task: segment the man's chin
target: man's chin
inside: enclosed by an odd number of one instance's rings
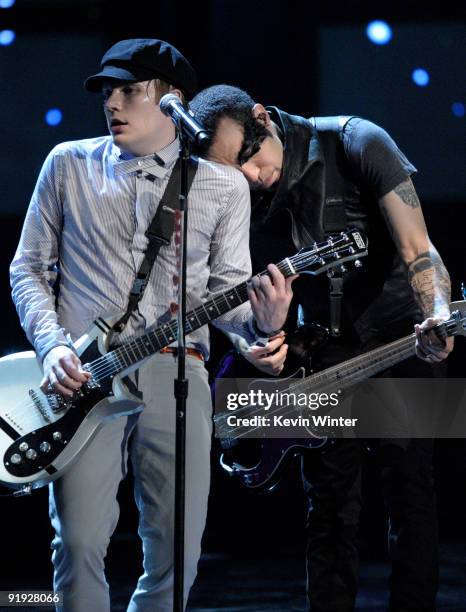
[[[281,176],[274,173],[271,177],[262,182],[249,183],[251,191],[252,190],[271,191],[275,189],[280,177]]]

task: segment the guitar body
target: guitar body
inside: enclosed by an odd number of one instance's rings
[[[327,438],[317,436],[310,431],[307,439],[279,438],[219,438],[223,452],[220,458],[220,465],[229,475],[235,477],[246,487],[261,493],[269,492],[275,489],[286,470],[295,457],[326,446]],[[300,328],[286,338],[289,348],[285,367],[280,376],[281,380],[286,379],[303,378],[306,372],[310,372],[312,365],[312,357],[327,343],[328,331],[315,323]],[[257,378],[258,370],[234,350],[226,354],[218,368],[216,376],[223,378]],[[259,386],[262,390],[269,384],[275,387],[275,377],[270,377],[270,380],[259,379]]]
[[[292,461],[303,454],[313,452],[317,449],[325,447],[328,443],[327,438],[311,437],[307,439],[276,438],[260,439],[245,439],[238,441],[228,449],[222,444],[223,450],[220,459],[220,465],[229,475],[239,480],[241,484],[252,490],[262,493],[272,492],[278,485],[284,473],[289,467]]]
[[[142,401],[131,393],[119,376],[97,385],[89,384],[71,403],[61,400],[60,396],[44,394],[39,388],[42,377],[42,371],[34,351],[27,351],[0,358],[0,482],[9,487],[20,488],[31,484],[34,489],[59,477],[91,440],[104,422],[117,417],[132,414],[142,410]],[[89,330],[74,345],[83,364],[96,360],[106,353],[106,342],[109,329],[116,317],[96,320]]]

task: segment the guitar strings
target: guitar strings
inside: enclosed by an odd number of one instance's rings
[[[155,337],[159,341],[162,334],[165,338],[165,342],[170,343],[170,338],[166,334],[166,330],[175,337],[179,328],[175,319],[166,326],[152,331],[144,336],[131,341],[120,346],[84,366],[92,375],[97,382],[110,375],[129,367],[135,363],[152,355],[156,350],[151,337]],[[282,271],[290,267],[290,261],[293,267],[301,265],[305,260],[307,265],[316,261],[325,254],[325,249],[331,249],[332,254],[351,245],[347,237],[340,237],[336,241],[323,243],[314,247],[313,251],[300,253],[278,263],[277,267]],[[212,305],[217,309],[219,317],[222,313],[219,308],[220,302],[224,301],[228,305],[227,296],[233,291],[240,300],[247,301],[247,294],[243,295],[247,285],[247,281],[197,307],[187,315],[196,318],[200,327],[215,318],[208,315],[208,320],[204,322],[198,317],[206,312],[206,308]],[[40,420],[46,420],[34,401],[29,401],[16,407],[15,414],[23,415],[31,413]],[[149,348],[147,342],[151,342],[152,348],[147,355],[142,353],[142,347]],[[187,333],[194,331],[192,324],[187,321]],[[52,420],[55,415],[52,409],[50,414],[46,406],[46,413]],[[268,271],[262,271],[259,276],[266,275]],[[125,357],[129,357],[130,363],[125,362]],[[340,257],[339,263],[345,263]],[[338,246],[338,242],[344,244]],[[50,394],[55,396],[60,394]]]
[[[302,389],[307,389],[311,386],[314,391],[325,389],[333,384],[338,383],[350,386],[361,379],[361,363],[370,359],[374,362],[366,368],[366,372],[362,380],[371,377],[366,374],[371,370],[375,370],[372,375],[399,361],[402,361],[415,353],[415,344],[416,334],[397,340],[390,344],[375,349],[336,365],[321,372],[292,383],[285,392],[280,392],[280,395]],[[247,429],[240,426],[227,428],[229,432],[244,431],[241,435],[233,436],[235,440],[261,428],[257,426]],[[223,414],[215,421],[216,428],[218,423],[220,429],[225,429],[224,421],[227,419],[227,415]],[[251,406],[246,406],[235,410],[235,415],[250,412]],[[350,374],[344,374],[344,380],[339,380],[339,375],[344,368],[354,371]],[[454,321],[449,321],[444,324],[448,331],[456,326]],[[282,412],[283,407],[279,406],[267,413],[272,415],[276,412]],[[296,412],[297,408],[293,405],[290,411],[283,413],[283,416]],[[330,380],[335,373],[334,380]],[[393,358],[398,358],[394,363]]]
[[[86,365],[96,379],[103,377],[115,372],[115,363],[109,363],[113,358],[116,362],[117,367],[130,367],[135,361],[139,361],[146,358],[152,354],[152,351],[147,354],[141,352],[142,347],[148,348],[140,337],[120,346],[92,362]],[[234,291],[241,300],[247,301],[247,294],[243,296],[238,295],[238,292],[246,289],[247,284],[244,282],[238,286],[222,294],[211,299],[206,304],[200,305],[191,311],[187,316],[195,316],[200,326],[205,325],[208,321],[204,322],[199,319],[199,315],[206,314],[206,308],[213,304],[217,310],[220,317],[223,313],[219,311],[219,306],[221,301],[225,302],[229,305],[226,297],[229,293]],[[289,259],[295,264],[300,264],[303,260],[308,260],[307,265],[313,260],[315,261],[319,258],[315,254],[306,253],[302,254],[298,254]],[[152,345],[154,351],[158,350],[153,345],[152,341],[148,336],[153,335],[160,337],[162,335],[166,336],[165,328],[158,328],[144,336]],[[177,335],[177,321],[175,320],[167,324],[167,328],[173,337]],[[129,365],[120,362],[125,356],[129,357],[131,361]],[[193,328],[188,321],[189,328],[188,333],[194,331],[199,328]],[[286,268],[286,263],[280,262],[277,267]],[[174,341],[167,338],[165,340],[168,344]],[[209,315],[209,320],[216,318]],[[135,360],[130,357],[132,352]],[[266,270],[260,274],[267,274]],[[139,356],[135,352],[139,351]]]
[[[370,353],[374,358],[374,363],[372,369],[388,362],[396,355],[400,356],[402,353],[407,352],[406,358],[414,353],[412,344],[415,339],[415,334],[412,335],[395,341],[390,345],[386,345],[375,349],[354,358],[353,365],[357,368],[361,361],[365,360]],[[16,406],[14,413],[16,417],[23,416],[43,422],[44,426],[48,424],[34,402],[29,400]],[[294,390],[308,386],[317,380],[323,378],[324,373],[317,373],[294,383],[287,391]],[[325,377],[340,370],[345,367],[345,361],[327,370]],[[375,355],[378,352],[383,352],[389,346],[391,351],[388,354],[377,361]],[[453,319],[444,324],[448,332],[455,328],[456,323]],[[47,411],[53,423],[62,416],[52,411]],[[356,371],[347,378],[348,381],[355,379],[362,373]],[[222,428],[222,419],[226,421],[226,416],[222,415],[216,422],[216,428],[218,422]],[[394,345],[401,345],[409,342],[409,346],[403,349],[398,348]],[[236,437],[242,437],[258,428],[253,428]],[[249,407],[242,407],[235,413],[245,412]],[[239,427],[228,429],[233,432],[244,428]],[[2,411],[3,415],[8,421],[7,412]],[[277,408],[269,414],[273,414],[280,409]],[[295,412],[296,408],[292,407],[290,412]],[[325,381],[321,380],[315,384],[320,384]],[[334,382],[339,382],[336,378]]]
[[[315,384],[314,380],[314,376],[310,376],[293,384],[285,391],[280,394],[288,393],[291,391],[295,391],[298,387],[311,387],[315,392],[327,389],[335,382],[345,383],[345,387],[350,386],[360,377],[361,373],[357,371],[348,375],[343,382],[336,379],[332,381],[327,381],[321,380]],[[215,420],[216,426],[219,421],[220,425],[223,429],[224,427],[223,421],[226,421],[228,415],[222,414],[219,418]],[[251,406],[246,406],[236,410],[235,409],[235,414],[246,413],[246,415],[251,408]],[[410,347],[403,350],[399,355],[406,353],[406,358],[413,354]],[[282,407],[276,407],[267,414],[273,414],[282,410]],[[229,428],[229,431],[235,431],[245,429],[242,427]],[[386,361],[381,361],[384,365],[379,371],[385,368],[385,362],[391,363],[391,360],[387,359]],[[257,429],[257,427],[253,427],[245,432],[248,433]],[[293,405],[290,412],[294,412],[298,409]],[[349,384],[346,383],[350,380]]]
[[[372,351],[356,357],[331,367],[323,371],[293,382],[286,392],[298,390],[311,386],[316,389],[323,383],[328,386],[337,383],[344,383],[346,380],[339,380],[338,376],[341,370],[347,369],[354,372],[350,376],[360,375],[360,371],[361,361],[367,360],[370,355],[374,362],[372,366],[368,366],[367,370],[375,369],[381,371],[393,363],[393,356],[399,356],[406,352],[414,354],[414,343],[415,335],[402,339],[403,342],[409,342],[409,346],[400,350],[399,348],[392,348],[389,353],[376,360]],[[250,406],[246,406],[235,410],[235,415],[243,411],[247,412]],[[382,347],[380,347],[373,352],[382,352]],[[351,366],[346,365],[351,362]],[[350,375],[346,374],[345,377]]]
[[[122,345],[91,363],[86,365],[96,379],[107,376],[118,371],[113,364],[108,363],[111,358],[117,360],[117,367],[124,369],[141,360],[146,358],[158,350],[154,346],[149,336],[153,334],[157,337],[163,334],[166,342],[170,343],[176,341],[166,337],[165,327],[154,330],[143,337],[151,342],[153,350],[144,355],[141,350],[142,345],[147,349],[147,344],[143,344],[141,337]],[[349,245],[347,239],[343,237],[332,243],[325,243],[325,247],[319,246],[310,252],[299,253],[289,258],[294,267],[301,265],[305,260],[307,265],[316,261],[324,254],[323,250],[330,248],[333,254],[344,248],[347,249]],[[247,299],[247,294],[242,296],[238,295],[239,290],[244,293],[248,282],[244,282],[238,286],[227,291],[219,296],[213,298],[206,303],[197,307],[186,316],[196,317],[200,327],[215,318],[208,315],[207,321],[200,320],[199,315],[206,314],[206,308],[213,304],[217,310],[219,316],[225,313],[220,312],[219,307],[221,300],[228,304],[227,297],[232,291],[236,293],[238,298],[244,299],[243,304]],[[177,336],[178,327],[176,319],[166,326],[173,336]],[[289,268],[288,262],[284,259],[276,266],[282,270]],[[193,327],[188,321],[186,332],[190,333],[199,327]],[[120,363],[124,356],[130,357],[130,364]],[[345,262],[346,258],[340,259],[338,265]],[[267,271],[262,271],[259,276],[267,274]],[[362,255],[351,254],[352,258]],[[131,351],[135,359],[131,358]],[[343,243],[339,246],[337,242]],[[316,250],[321,252],[316,254]],[[140,353],[139,357],[136,352]]]
[[[228,432],[234,432],[241,431],[242,433],[230,436],[225,436],[235,439],[240,439],[255,431],[262,429],[262,426],[252,426],[247,429],[241,426],[236,427],[228,427]],[[281,407],[277,407],[267,412],[267,415],[273,416],[277,412],[285,417],[292,414],[296,414],[296,412],[302,412],[302,410],[293,405],[286,408]],[[356,372],[347,377],[345,381],[345,386],[349,387],[360,381],[360,373]],[[317,386],[312,388],[316,391],[328,388],[327,384],[321,387]],[[413,354],[410,349],[409,351],[403,351],[407,353],[406,358]],[[225,425],[221,424],[222,431],[225,431]],[[222,415],[222,419],[226,420],[226,416]],[[290,389],[295,389],[295,387],[290,387]]]
[[[337,377],[332,382],[339,383],[338,376],[342,370],[347,369],[351,370],[355,368],[360,369],[362,364],[370,358],[373,362],[372,366],[368,366],[367,370],[374,369],[380,371],[393,364],[393,357],[398,356],[407,351],[411,351],[414,355],[415,341],[415,334],[396,340],[389,344],[381,346],[328,368],[322,372],[319,372],[294,382],[289,389],[296,390],[315,383],[317,385],[327,381],[334,373]],[[449,333],[455,328],[456,324],[455,320],[449,320],[443,324]],[[242,407],[235,411],[235,414],[248,409],[248,407]],[[403,348],[403,344],[408,345]]]

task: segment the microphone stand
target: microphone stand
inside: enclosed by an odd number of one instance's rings
[[[175,455],[175,495],[174,518],[174,569],[173,612],[184,612],[184,557],[185,523],[185,466],[186,444],[186,406],[188,394],[188,382],[185,371],[186,367],[185,327],[186,319],[186,285],[187,251],[188,207],[188,170],[191,148],[189,139],[184,135],[178,120],[177,130],[180,141],[181,175],[180,183],[179,202],[181,229],[181,237],[179,265],[179,279],[178,340],[177,356],[178,360],[178,370],[177,377],[174,381],[174,393],[176,401],[176,432]]]

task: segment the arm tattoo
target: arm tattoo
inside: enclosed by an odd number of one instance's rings
[[[421,307],[425,317],[442,318],[449,315],[450,291],[451,291],[449,275],[440,257],[434,248],[419,255],[412,261],[408,265],[408,278],[416,299]]]
[[[396,187],[395,186],[394,191],[406,205],[412,208],[419,208],[420,204],[419,200],[413,185],[411,179],[408,178],[407,180],[401,183]]]

